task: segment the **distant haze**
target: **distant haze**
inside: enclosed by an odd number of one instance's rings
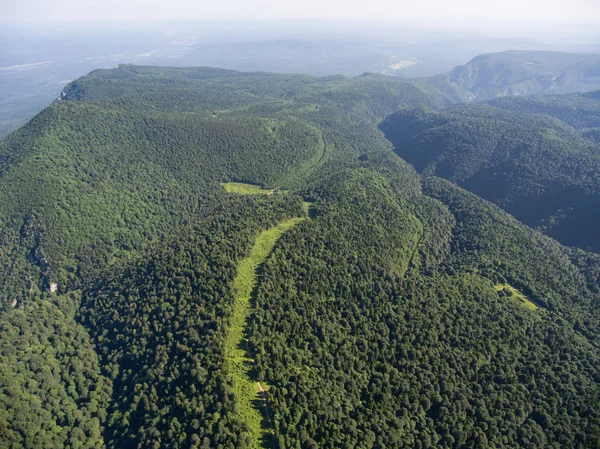
[[[524,22],[548,23],[585,22],[589,23],[600,20],[600,0],[509,0],[498,1],[466,0],[423,0],[419,1],[381,0],[273,0],[115,0],[3,0],[0,8],[1,22],[8,23],[41,22],[105,21],[122,22],[199,20],[203,21],[218,20],[269,20],[273,19],[312,20],[316,19],[355,20],[417,21],[454,23],[458,26],[465,22],[517,22],[524,26]]]
[[[406,77],[419,77],[443,74],[481,54],[515,50],[539,50],[600,54],[600,0],[378,0],[40,0],[0,0],[0,139],[17,128],[57,98],[69,82],[96,69],[113,68],[119,64],[170,66],[205,66],[247,71],[355,76],[367,72]]]

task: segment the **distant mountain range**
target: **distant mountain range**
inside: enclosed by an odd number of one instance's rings
[[[582,92],[600,89],[600,55],[589,55],[542,51],[508,51],[478,56],[465,65],[457,67],[448,74],[448,82],[457,87],[469,92],[473,95],[469,100],[494,98],[507,95],[512,96],[518,96],[536,94],[553,94]]]
[[[575,92],[598,89],[598,56],[531,50],[548,48],[542,44],[530,40],[474,39],[423,41],[407,46],[389,43],[322,40],[274,39],[246,42],[202,42],[195,34],[179,38],[132,33],[135,38],[127,34],[121,39],[105,40],[91,36],[81,40],[69,38],[43,40],[33,37],[8,41],[6,55],[0,54],[0,138],[21,126],[55,99],[67,83],[95,69],[115,67],[119,63],[160,66],[216,67],[234,70],[308,74],[318,76],[340,75],[352,78],[366,71],[407,78],[426,77],[453,92],[456,102],[483,100],[505,95]],[[486,54],[452,70],[457,65],[482,52]],[[521,48],[521,52],[487,53],[510,48]],[[593,51],[596,47],[576,47],[580,51]]]

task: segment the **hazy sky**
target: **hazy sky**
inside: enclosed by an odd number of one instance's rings
[[[583,22],[600,21],[600,0],[0,0],[0,22],[109,21],[136,21],[226,20],[287,19],[320,19],[410,21],[472,22],[478,20],[492,21]]]

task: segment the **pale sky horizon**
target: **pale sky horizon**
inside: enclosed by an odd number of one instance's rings
[[[311,20],[361,20],[394,22],[415,21],[453,23],[485,22],[490,23],[516,23],[526,27],[526,23],[547,23],[555,25],[600,21],[600,0],[508,0],[496,1],[474,0],[423,0],[417,1],[379,0],[252,0],[137,0],[2,0],[0,22],[17,24],[63,22],[124,22],[169,21]]]

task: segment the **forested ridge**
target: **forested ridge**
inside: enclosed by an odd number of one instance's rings
[[[600,264],[595,222],[599,152],[587,130],[595,128],[593,95],[499,99],[487,105],[454,106],[467,93],[439,78],[410,80],[367,74],[353,79],[235,72],[217,69],[121,66],[94,72],[69,84],[60,99],[24,127],[0,142],[0,356],[0,447],[217,448],[269,447],[290,448],[595,448],[600,446]],[[291,223],[251,265],[254,245],[281,223]],[[258,382],[269,391],[254,401],[242,387]],[[250,299],[245,291],[240,315],[240,276],[252,276]],[[232,357],[251,369],[239,370]],[[269,417],[259,425],[257,412]]]
[[[543,114],[552,116],[577,130],[582,136],[600,144],[600,91],[579,94],[514,97],[504,97],[488,102],[493,106],[512,111]]]
[[[396,152],[425,174],[433,174],[450,180],[494,203],[498,204],[517,218],[568,245],[598,251],[600,240],[597,224],[600,195],[600,146],[580,137],[571,127],[546,115],[507,111],[483,105],[473,105],[437,111],[425,109],[399,111],[386,119],[380,127],[394,144]],[[512,100],[517,105],[525,102]],[[508,105],[508,99],[501,102]]]
[[[354,80],[331,80],[289,75],[249,74],[213,69],[165,69],[123,66],[113,70],[94,72],[65,88],[65,96],[18,131],[0,142],[2,185],[0,196],[3,247],[0,277],[4,283],[3,298],[22,302],[55,283],[65,290],[79,287],[81,279],[116,259],[126,258],[190,219],[201,203],[219,189],[220,181],[243,181],[271,187],[294,187],[323,164],[348,155],[389,148],[389,144],[377,130],[375,123],[402,105],[418,103],[438,107],[449,103],[435,88],[374,75]],[[323,86],[339,97],[334,106],[321,90]]]
[[[372,235],[351,236],[359,222],[346,200],[334,207],[336,220],[322,222],[325,230],[297,236],[296,242],[287,242],[266,267],[265,280],[259,294],[259,305],[253,339],[264,368],[262,375],[273,384],[270,397],[281,447],[553,447],[593,447],[598,444],[598,382],[597,357],[597,296],[583,287],[583,277],[569,262],[567,252],[554,242],[525,228],[500,210],[483,205],[446,182],[431,180],[425,191],[445,205],[423,197],[419,209],[436,207],[438,228],[420,242],[418,254],[405,274],[389,263],[398,251],[393,247],[351,244]],[[502,281],[519,287],[543,306],[533,313],[492,288]],[[382,227],[392,233],[399,226],[417,242],[420,228],[396,224],[389,217],[379,222],[370,217],[370,229]],[[353,193],[346,199],[358,208],[385,210],[384,204],[374,208],[349,179]],[[539,260],[539,272],[530,272],[530,260]],[[560,369],[551,361],[564,356]],[[573,306],[567,298],[576,298],[582,303]],[[566,385],[566,378],[583,382]],[[530,244],[532,237],[542,241],[536,245]],[[577,348],[577,356],[564,353]]]
[[[214,447],[220,444],[238,448],[242,443],[245,431],[242,423],[235,417],[231,386],[226,383],[223,362],[224,335],[233,306],[232,283],[237,262],[247,253],[252,240],[260,230],[270,227],[285,218],[302,215],[302,203],[299,197],[274,196],[270,198],[222,200],[209,211],[203,210],[202,214],[207,216],[187,226],[181,235],[159,249],[148,259],[102,278],[83,294],[83,322],[90,328],[103,361],[105,373],[113,383],[113,402],[108,411],[108,445],[112,447],[128,447],[139,444],[149,447],[161,447],[165,445]]]
[[[3,141],[4,151],[12,157],[16,144],[26,147],[30,155],[18,154],[24,159],[9,166],[3,175],[1,196],[3,221],[12,224],[4,229],[5,246],[22,257],[12,257],[2,265],[3,294],[21,300],[29,296],[24,289],[30,290],[28,276],[35,291],[47,287],[50,282],[66,287],[77,287],[80,279],[97,267],[107,263],[114,257],[125,257],[144,246],[148,241],[167,234],[169,229],[185,224],[204,200],[219,188],[218,181],[238,179],[273,186],[293,184],[294,171],[303,172],[323,156],[323,139],[315,129],[292,119],[281,121],[274,119],[243,117],[206,118],[181,114],[149,113],[134,110],[61,101],[36,119],[50,122],[39,127],[34,123]],[[45,150],[33,152],[39,147]]]

